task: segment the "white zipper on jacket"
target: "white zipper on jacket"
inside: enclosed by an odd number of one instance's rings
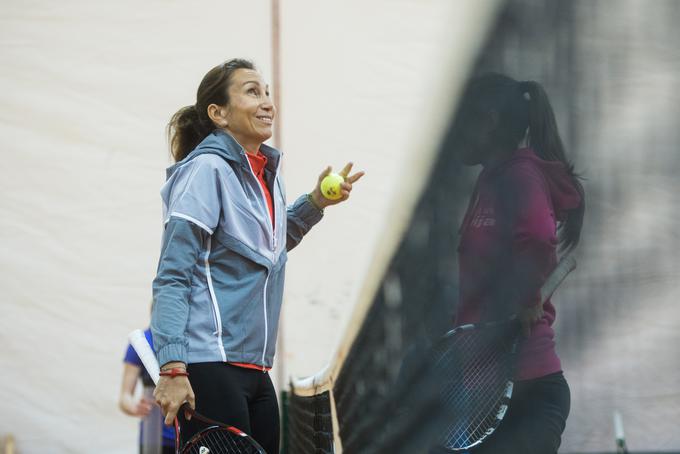
[[[273,194],[271,194],[273,202],[274,218],[274,224],[280,224],[280,219],[281,213],[277,213],[276,207],[277,207],[276,201],[277,191],[281,192],[279,189],[279,176],[281,164],[282,159],[280,158],[276,168],[273,189]],[[277,236],[278,238],[278,232],[280,232],[280,228],[273,228],[273,252],[275,253],[277,249],[278,245]],[[280,196],[283,197],[283,194]],[[285,200],[284,203],[285,206]]]
[[[275,229],[273,224],[278,221],[278,217],[276,213],[276,192],[277,180],[279,173],[281,162],[280,158],[276,169],[274,180],[274,194],[269,194],[272,198],[272,203],[274,222],[267,222],[269,232],[271,233],[271,241],[272,255],[273,259],[276,251],[277,242],[276,241],[276,235],[279,229]],[[268,328],[267,305],[267,289],[270,271],[268,269],[263,292],[263,302],[265,330],[265,337],[262,355],[262,373],[266,372],[265,360],[268,340]],[[251,174],[255,179],[263,201],[265,205],[265,209],[268,213],[267,201],[266,196],[258,178],[256,176],[249,159],[246,154],[246,158]]]
[[[247,153],[244,149],[244,153],[246,153],[246,160],[248,164],[251,174],[255,179],[263,201],[265,206],[265,210],[268,216],[269,213],[266,196],[258,178],[257,177],[247,156]],[[271,235],[271,240],[270,245],[273,254],[276,250],[276,238],[277,230],[276,232],[273,224],[269,218],[266,226],[268,226],[268,230]],[[276,215],[276,209],[275,194],[271,194],[270,195],[272,198],[272,206],[274,213],[272,213],[274,219],[274,223],[277,222],[278,218]],[[280,167],[280,160],[276,170],[275,177],[275,186],[276,184],[276,180]],[[276,189],[274,187],[274,193],[275,193]]]

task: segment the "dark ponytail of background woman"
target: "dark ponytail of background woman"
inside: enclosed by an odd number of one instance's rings
[[[463,98],[459,115],[463,117],[459,122],[459,127],[463,136],[468,135],[465,130],[473,130],[488,124],[491,129],[486,136],[491,143],[477,144],[477,153],[489,149],[511,153],[523,142],[530,146],[541,159],[548,161],[557,161],[563,163],[581,197],[581,202],[578,207],[567,212],[567,219],[560,224],[559,233],[560,248],[564,251],[574,248],[579,242],[585,209],[584,189],[572,163],[567,160],[563,144],[558,131],[554,113],[545,91],[539,83],[534,81],[517,81],[507,76],[496,73],[490,73],[475,78],[469,83]]]
[[[172,117],[167,126],[167,131],[171,154],[175,162],[181,161],[206,137],[216,128],[208,116],[207,107],[211,104],[223,106],[229,103],[228,90],[232,74],[238,69],[256,69],[253,63],[244,59],[233,59],[211,69],[203,78],[197,91],[195,104],[181,108]]]

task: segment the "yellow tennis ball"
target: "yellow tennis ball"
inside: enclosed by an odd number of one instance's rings
[[[331,200],[336,200],[342,197],[340,184],[344,182],[344,178],[340,175],[333,173],[331,173],[324,178],[321,183],[321,191],[324,197]]]

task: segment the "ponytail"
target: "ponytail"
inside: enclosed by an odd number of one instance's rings
[[[559,230],[559,241],[561,251],[567,251],[573,249],[579,242],[585,211],[585,196],[584,189],[580,181],[580,177],[574,170],[574,165],[567,160],[564,148],[558,130],[554,113],[545,90],[538,82],[532,81],[519,82],[520,91],[528,98],[529,108],[528,122],[529,134],[529,144],[539,157],[547,161],[558,161],[564,164],[571,178],[574,185],[581,197],[581,201],[578,207],[567,212],[567,219],[561,223]]]
[[[173,115],[167,126],[167,131],[171,154],[175,162],[179,162],[187,156],[205,137],[211,133],[214,128],[212,121],[202,121],[195,105],[191,105],[182,108]]]

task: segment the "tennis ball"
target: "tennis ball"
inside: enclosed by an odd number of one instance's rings
[[[344,182],[344,178],[340,175],[333,173],[331,173],[322,180],[321,185],[321,191],[324,197],[331,200],[336,200],[342,197],[340,184]]]

